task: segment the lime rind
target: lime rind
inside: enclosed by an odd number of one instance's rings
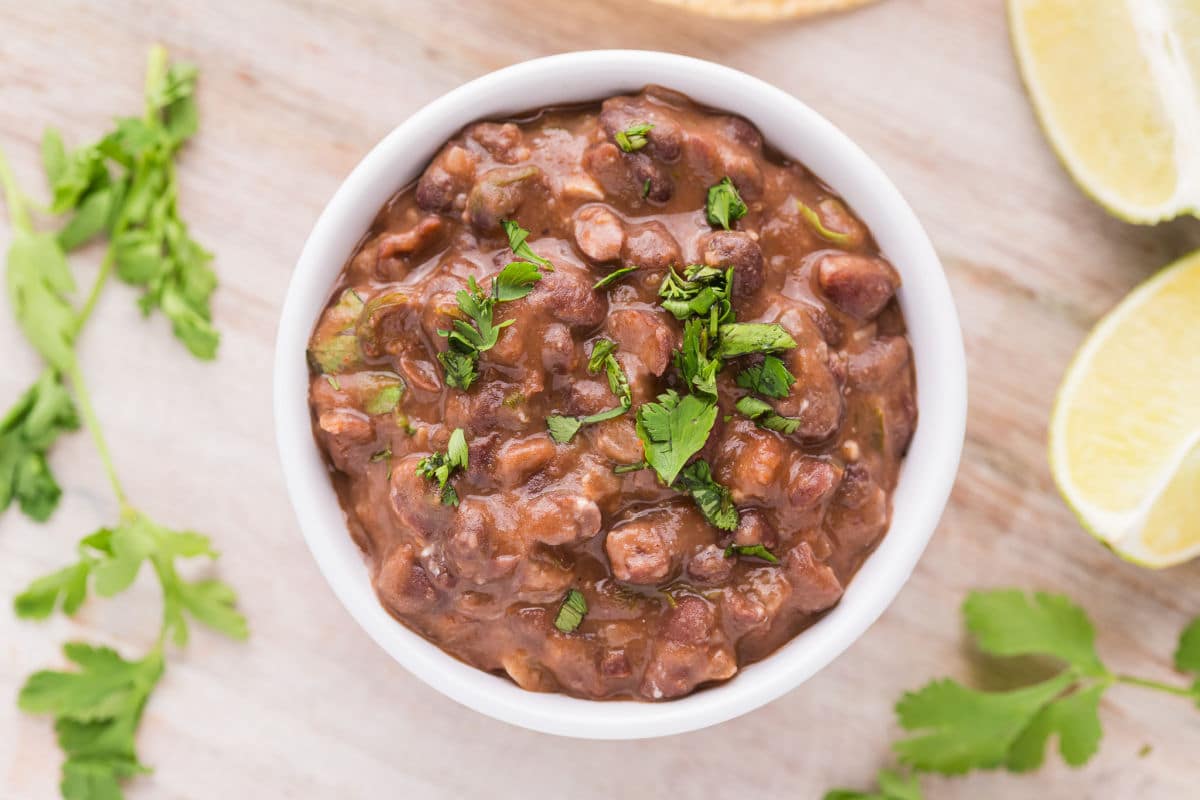
[[[1193,74],[1168,10],[1160,0],[1129,0],[1130,15],[1136,26],[1142,54],[1146,59],[1173,127],[1174,157],[1176,180],[1175,193],[1163,203],[1144,206],[1121,196],[1119,191],[1095,178],[1091,169],[1078,156],[1075,148],[1054,116],[1055,103],[1043,89],[1034,67],[1035,62],[1020,14],[1039,0],[1008,0],[1007,6],[1010,35],[1019,73],[1040,125],[1060,163],[1082,192],[1112,215],[1129,223],[1151,225],[1187,214],[1200,217],[1200,76]]]
[[[1086,367],[1116,327],[1164,284],[1174,280],[1182,270],[1200,269],[1200,250],[1175,261],[1141,284],[1098,322],[1070,363],[1057,393],[1051,416],[1048,455],[1053,479],[1063,499],[1087,532],[1125,559],[1142,566],[1158,568],[1181,563],[1200,554],[1200,542],[1164,556],[1151,552],[1142,539],[1145,523],[1180,468],[1196,448],[1200,448],[1200,429],[1180,439],[1179,444],[1164,462],[1153,488],[1136,508],[1127,512],[1116,512],[1101,508],[1081,497],[1072,483],[1068,466],[1067,417],[1071,398],[1087,375]]]

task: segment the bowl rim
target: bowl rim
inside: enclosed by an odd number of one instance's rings
[[[550,734],[593,739],[639,739],[695,730],[740,716],[790,691],[833,661],[876,621],[906,582],[938,524],[954,482],[965,435],[967,394],[965,356],[955,305],[939,259],[916,215],[878,165],[840,130],[800,100],[767,82],[725,66],[681,55],[635,50],[597,50],[560,54],[519,63],[479,77],[429,102],[392,130],[355,167],[320,214],[304,246],[288,287],[277,331],[273,381],[275,433],[288,493],[306,542],[326,581],[357,623],[401,665],[437,691],[478,712],[515,725]],[[840,605],[764,660],[748,666],[730,681],[669,702],[597,701],[527,691],[504,679],[459,662],[390,616],[375,598],[360,551],[352,541],[312,433],[308,399],[307,339],[344,263],[387,198],[416,177],[445,141],[470,122],[546,106],[600,99],[652,83],[674,88],[709,106],[746,116],[778,150],[806,165],[851,204],[904,280],[898,296],[908,322],[917,378],[919,422],[893,498],[893,520],[883,540],[849,583]]]

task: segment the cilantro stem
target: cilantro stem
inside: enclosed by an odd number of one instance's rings
[[[81,330],[93,311],[95,306],[111,272],[115,261],[115,247],[110,245],[100,266],[99,270],[82,308],[79,313],[76,328],[77,333]]]
[[[1195,696],[1192,688],[1175,686],[1152,680],[1125,674],[1119,674],[1114,676],[1117,683],[1136,686],[1159,691],[1179,696],[1190,697]]]
[[[3,187],[13,227],[24,233],[32,233],[32,220],[27,207],[25,199],[18,186],[15,178],[4,154],[0,150],[0,183]]]
[[[73,358],[67,371],[85,424],[92,437],[119,505],[122,518],[126,519],[134,517],[137,513],[130,504],[118,477],[112,457],[93,406],[77,359]]]

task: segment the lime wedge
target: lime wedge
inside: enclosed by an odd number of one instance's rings
[[[1133,223],[1154,223],[1200,209],[1200,0],[1008,0],[1009,20],[1017,60],[1030,96],[1053,148],[1080,187],[1117,217]]]
[[[1050,456],[1052,472],[1060,490],[1086,529],[1126,559],[1152,567],[1170,566],[1200,554],[1200,250],[1176,262],[1137,288],[1096,326],[1079,351],[1064,378],[1050,423]]]

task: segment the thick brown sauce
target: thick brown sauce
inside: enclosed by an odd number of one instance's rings
[[[421,178],[389,201],[347,265],[312,337],[310,397],[315,429],[355,539],[366,555],[381,603],[401,621],[448,652],[482,669],[509,674],[522,687],[592,698],[669,699],[732,676],[739,667],[767,656],[830,608],[889,525],[891,491],[916,422],[915,387],[903,318],[892,295],[899,281],[860,221],[811,173],[765,149],[757,129],[742,119],[699,107],[676,93],[653,87],[597,105],[548,110],[514,123],[478,122],[447,143]],[[668,266],[706,262],[735,269],[735,309],[739,322],[779,322],[800,345],[782,356],[798,379],[789,397],[771,404],[802,423],[792,436],[761,429],[734,410],[737,371],[756,359],[742,358],[720,373],[720,414],[701,455],[732,493],[742,521],[735,534],[710,526],[690,498],[662,485],[651,470],[616,476],[612,467],[642,460],[633,414],[586,428],[569,444],[556,445],[545,432],[548,414],[591,414],[616,405],[604,377],[586,372],[591,343],[603,335],[616,341],[636,407],[681,384],[672,359],[683,326],[659,306],[658,290]],[[497,320],[515,319],[480,363],[480,379],[466,391],[446,387],[437,357],[456,307],[454,295],[473,274],[483,287],[513,256],[499,222],[508,217],[530,231],[529,244],[555,265],[527,298],[498,306]],[[452,480],[462,505],[440,504],[434,485],[414,472],[420,458],[445,449],[452,430],[462,427],[470,446],[470,468]],[[707,189],[729,175],[750,209],[728,232],[715,232],[704,214]],[[552,622],[569,588],[583,592],[590,610],[576,632],[561,633]],[[638,122],[654,123],[646,148],[626,154],[613,144],[615,132]],[[767,545],[781,563],[722,555],[728,543]],[[606,290],[592,290],[596,279],[631,263],[641,268]],[[817,211],[828,237],[800,214],[800,203]],[[381,311],[370,315],[371,301],[389,295]]]

